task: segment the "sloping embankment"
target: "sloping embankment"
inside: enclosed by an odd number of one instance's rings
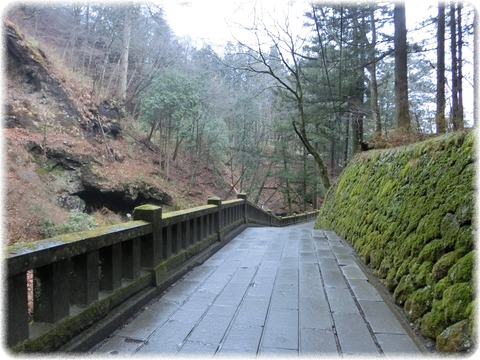
[[[447,135],[404,147],[386,150],[371,151],[358,155],[345,169],[339,180],[329,191],[317,220],[316,227],[334,230],[352,244],[361,258],[393,294],[396,303],[403,306],[407,317],[420,328],[423,335],[436,340],[437,351],[464,351],[473,349],[475,337],[473,331],[475,286],[474,273],[474,190],[475,168],[474,132]]]

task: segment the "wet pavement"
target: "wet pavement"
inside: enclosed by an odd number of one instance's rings
[[[172,286],[159,298],[151,302],[133,318],[90,352],[95,355],[107,354],[126,355],[153,355],[157,357],[187,356],[228,357],[236,355],[259,356],[363,355],[367,356],[396,355],[421,355],[420,350],[354,259],[351,249],[334,233],[313,229],[313,222],[283,228],[249,227],[204,263],[193,270]]]

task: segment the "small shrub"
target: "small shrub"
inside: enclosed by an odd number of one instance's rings
[[[88,214],[80,212],[70,213],[68,220],[57,225],[45,216],[40,220],[40,230],[42,234],[45,238],[48,238],[63,234],[95,229],[98,225],[94,218]]]
[[[58,234],[70,233],[75,232],[94,229],[98,226],[94,218],[88,214],[81,212],[70,213],[68,220],[58,225],[57,228]]]

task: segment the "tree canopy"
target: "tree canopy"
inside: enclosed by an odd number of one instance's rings
[[[33,37],[49,46],[54,45],[56,55],[67,67],[81,74],[91,83],[91,90],[101,99],[116,98],[125,109],[125,121],[143,131],[146,140],[158,149],[160,168],[168,178],[170,161],[177,161],[179,154],[188,158],[192,184],[196,182],[199,167],[207,162],[219,173],[227,173],[232,191],[254,193],[252,200],[268,205],[268,194],[282,193],[290,211],[292,202],[316,207],[318,200],[356,152],[375,146],[395,145],[398,138],[409,137],[416,139],[432,134],[462,129],[473,125],[474,120],[463,104],[465,87],[471,89],[473,81],[472,60],[464,53],[473,51],[473,7],[459,2],[433,4],[418,28],[406,29],[405,7],[398,3],[334,3],[312,2],[303,15],[303,29],[294,28],[287,17],[270,16],[272,21],[266,22],[255,11],[251,23],[239,25],[250,37],[233,39],[220,51],[206,44],[200,47],[176,36],[167,22],[162,7],[152,3],[100,4],[78,3],[61,5],[33,4],[10,7],[6,16],[18,23]]]

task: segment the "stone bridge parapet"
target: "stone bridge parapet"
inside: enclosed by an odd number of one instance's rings
[[[129,316],[192,268],[204,261],[247,226],[255,225],[272,226],[284,226],[315,219],[317,211],[286,217],[278,217],[249,202],[245,194],[239,194],[237,199],[223,201],[218,198],[210,198],[205,206],[162,214],[161,206],[143,205],[135,208],[133,221],[88,231],[62,235],[53,238],[27,243],[13,245],[6,248],[6,277],[8,284],[6,299],[6,340],[8,348],[15,352],[83,351],[124,321]]]

